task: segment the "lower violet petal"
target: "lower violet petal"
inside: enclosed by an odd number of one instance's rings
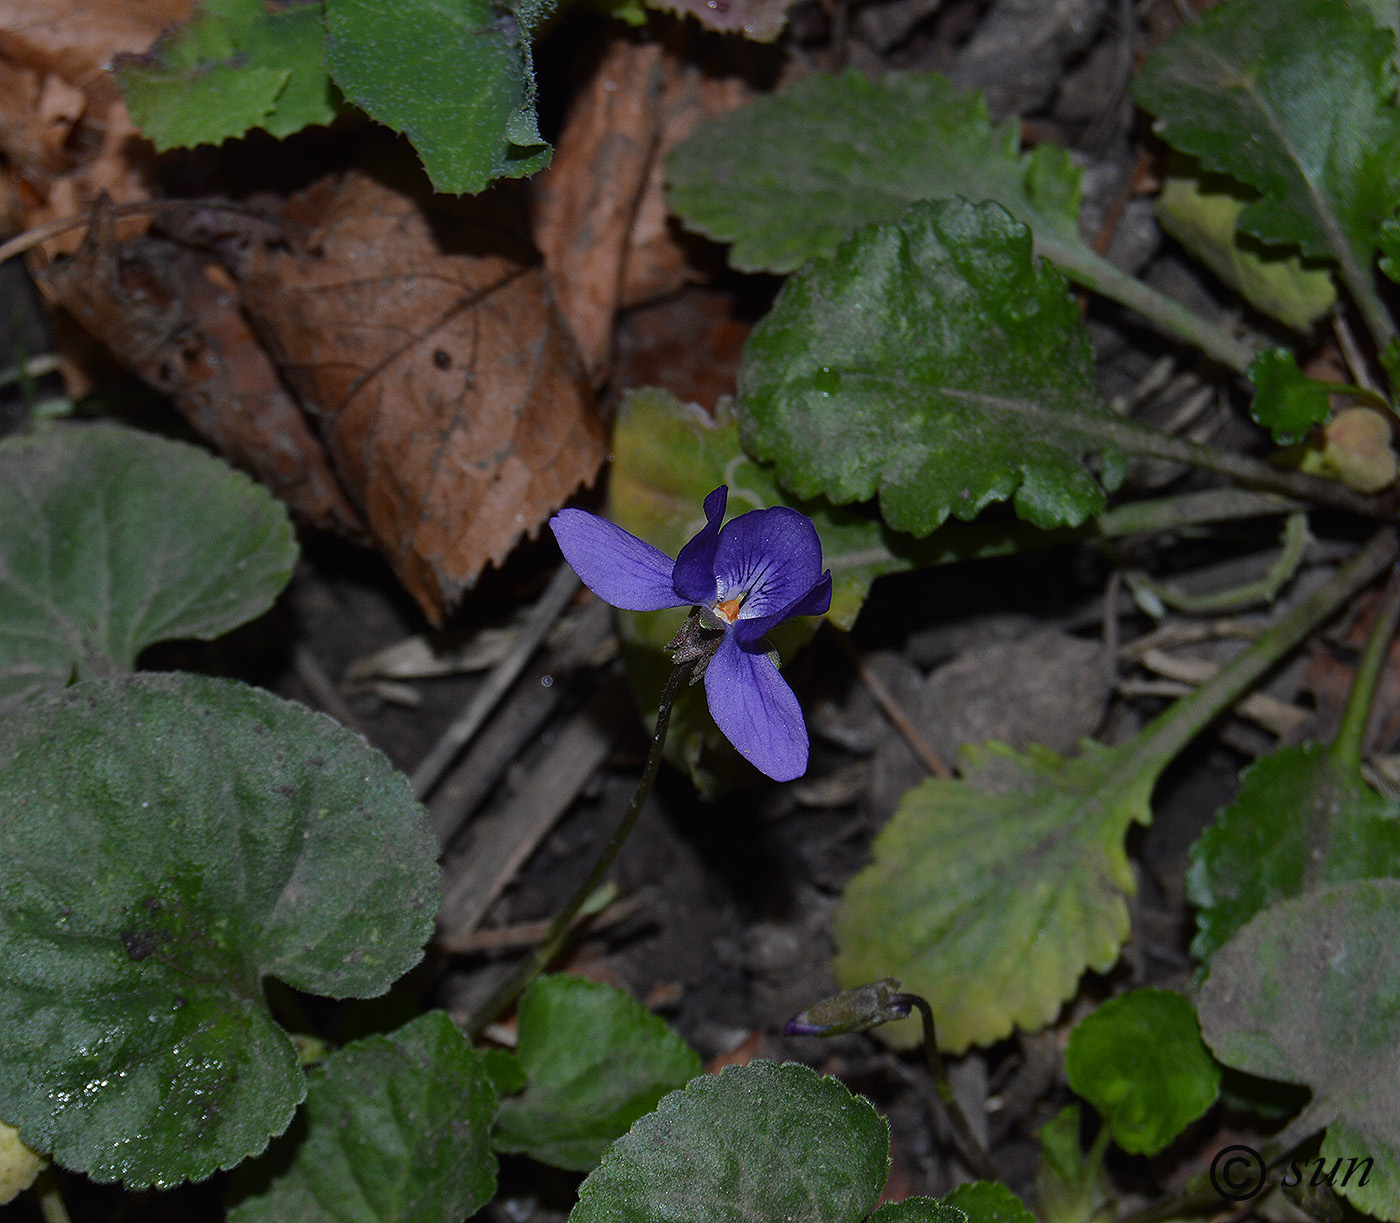
[[[801,709],[796,696],[767,654],[750,654],[741,649],[732,631],[723,640],[704,674],[708,706],[719,728],[740,753],[764,774],[776,781],[789,781],[803,775],[807,768],[809,741]]]
[[[590,590],[612,606],[632,611],[652,611],[684,605],[687,601],[678,595],[672,583],[673,562],[664,553],[603,518],[577,509],[563,509],[550,520],[550,525],[567,562]]]

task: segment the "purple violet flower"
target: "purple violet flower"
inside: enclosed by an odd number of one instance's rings
[[[829,571],[821,572],[821,544],[811,520],[791,508],[777,507],[746,512],[722,526],[728,489],[723,484],[704,499],[706,525],[682,548],[676,560],[601,517],[576,509],[563,509],[549,521],[566,560],[588,588],[613,607],[647,612],[695,604],[699,633],[712,639],[702,653],[710,656],[703,674],[709,708],[720,730],[747,760],[773,780],[790,781],[806,772],[809,742],[800,706],[762,638],[767,631],[793,616],[825,614],[831,604],[832,582]],[[696,650],[678,658],[701,656]]]

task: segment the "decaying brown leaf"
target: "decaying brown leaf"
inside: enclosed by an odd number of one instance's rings
[[[687,280],[687,255],[669,221],[664,189],[664,157],[704,120],[744,104],[755,90],[741,76],[711,73],[684,52],[687,32],[680,26],[666,45],[619,33],[606,46],[595,70],[573,101],[550,167],[534,181],[534,230],[559,306],[570,323],[595,386],[608,377],[616,310],[660,297],[680,287]]]
[[[487,564],[500,562],[525,532],[533,532],[580,484],[593,478],[605,457],[605,437],[574,342],[551,297],[545,274],[525,239],[507,221],[514,193],[497,191],[463,201],[461,216],[427,215],[417,195],[359,171],[319,182],[290,199],[284,216],[294,249],[255,249],[240,277],[245,304],[289,384],[321,419],[321,431],[338,474],[397,573],[433,623],[439,625]]]
[[[116,241],[111,206],[99,207],[79,252],[39,271],[37,281],[52,301],[62,306],[141,378],[170,396],[179,411],[230,460],[246,468],[309,522],[354,533],[362,531],[359,516],[341,491],[307,419],[284,388],[272,364],[242,315],[236,289],[221,264],[193,249],[155,234],[120,243]]]
[[[119,204],[150,198],[147,176],[152,157],[152,147],[140,137],[105,66],[118,52],[145,50],[166,27],[187,19],[193,0],[146,0],[134,5],[121,0],[0,0],[0,151],[5,157],[26,226],[86,211],[105,193]],[[48,246],[49,253],[74,249],[80,237]]]

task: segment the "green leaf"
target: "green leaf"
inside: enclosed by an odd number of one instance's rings
[[[1205,174],[1194,160],[1173,153],[1170,172],[1156,200],[1156,212],[1164,230],[1204,262],[1225,283],[1243,295],[1253,306],[1297,331],[1306,331],[1332,308],[1337,298],[1332,274],[1278,248],[1267,247],[1238,231],[1239,217],[1254,194],[1223,175]]]
[[[789,1223],[860,1223],[874,1207],[888,1172],[888,1125],[864,1098],[852,1095],[841,1083],[798,1064],[757,1061],[743,1067],[727,1067],[717,1076],[699,1076],[684,1090],[671,1093],[615,1143],[583,1183],[570,1223],[747,1223],[751,1220],[783,1219]]]
[[[935,1199],[924,1197],[912,1197],[896,1202],[883,1203],[870,1218],[868,1223],[967,1223],[966,1217],[962,1212]]]
[[[1106,1002],[1078,1023],[1070,1035],[1065,1054],[1066,1075],[1071,1089],[1094,1105],[1109,1126],[1118,1145],[1132,1154],[1156,1155],[1211,1106],[1219,1093],[1220,1069],[1203,1045],[1192,1002],[1177,992],[1154,989],[1139,989]]]
[[[303,992],[341,997],[377,996],[419,959],[437,907],[437,846],[405,779],[379,753],[323,715],[234,682],[180,673],[93,680],[29,700],[21,713],[0,721],[0,962],[0,1120],[17,1125],[28,1144],[97,1179],[158,1186],[203,1177],[258,1152],[286,1126],[306,1087],[293,1044],[270,1016],[261,983],[269,975]]]
[[[969,1223],[1035,1223],[1034,1217],[1021,1200],[1003,1184],[980,1181],[959,1186],[944,1197],[944,1204],[963,1213]]]
[[[888,73],[875,82],[852,70],[840,75],[813,74],[704,126],[674,150],[668,161],[669,201],[687,225],[718,241],[733,242],[730,261],[738,270],[788,272],[815,256],[832,256],[845,238],[865,225],[891,223],[914,201],[959,196],[975,201],[994,199],[1034,231],[1037,243],[1082,247],[1077,225],[1080,173],[1062,150],[1047,144],[1022,157],[1017,120],[993,126],[981,94],[960,91],[938,73]]]
[[[1031,230],[1037,254],[1052,261],[1072,280],[1135,310],[1165,334],[1199,347],[1230,368],[1243,372],[1251,354],[1247,347],[1098,255],[1079,233],[1080,172],[1065,151],[1047,141],[1022,156],[1019,126],[1013,118],[994,128],[980,94],[957,92],[945,78],[933,73],[889,73],[872,82],[852,71],[840,76],[811,75],[796,82],[783,94],[762,96],[753,105],[706,124],[674,151],[667,163],[671,205],[690,226],[720,241],[732,241],[731,261],[742,270],[790,271],[813,256],[832,256],[843,239],[863,225],[892,223],[910,203],[935,197],[997,202]]]
[[[787,280],[771,313],[753,330],[740,372],[742,438],[748,453],[775,464],[780,481],[800,497],[824,495],[837,505],[878,496],[883,517],[894,528],[925,536],[951,514],[965,522],[993,501],[1010,497],[1019,516],[1043,528],[1076,524],[1105,505],[1105,491],[1086,463],[1091,452],[1118,453],[1103,435],[1113,413],[1096,396],[1088,335],[1062,278],[1047,264],[1033,262],[1028,231],[996,205],[947,201],[915,204],[895,223],[862,231],[831,260],[817,260]]]
[[[218,144],[258,126],[280,138],[311,124],[330,124],[339,110],[338,95],[326,72],[321,2],[297,2],[271,12],[261,0],[206,0],[190,21],[161,37],[145,55],[119,55],[113,70],[133,118],[158,151],[207,143]]]
[[[1190,951],[1200,962],[1207,962],[1250,918],[1276,901],[1327,884],[1358,878],[1400,875],[1400,805],[1381,796],[1368,785],[1348,753],[1306,744],[1279,750],[1254,762],[1241,773],[1238,793],[1191,848],[1186,880],[1187,896],[1197,908],[1198,931]]]
[[[519,1006],[518,1055],[527,1080],[522,1094],[502,1101],[495,1140],[501,1151],[523,1152],[551,1166],[582,1171],[594,1168],[607,1148],[669,1091],[682,1087],[703,1070],[699,1057],[670,1026],[623,992],[611,986],[568,975],[540,977],[526,992]]]
[[[480,1057],[443,1011],[431,1011],[390,1034],[360,1039],[337,1051],[309,1074],[305,1103],[290,1131],[259,1161],[239,1167],[231,1184],[229,1223],[428,1223],[458,1223],[491,1200],[496,1187],[496,1160],[490,1145],[490,1129],[498,1098]]]
[[[1400,1068],[1400,880],[1382,879],[1346,882],[1283,901],[1260,913],[1214,956],[1198,1001],[1203,1036],[1220,1061],[1244,1072],[1309,1087],[1311,1099],[1301,1116],[1277,1137],[1284,1149],[1327,1126],[1322,1151],[1326,1159],[1374,1158],[1375,1166],[1366,1183],[1337,1181],[1333,1186],[1360,1211],[1391,1223],[1400,1218],[1400,1097],[1395,1090]]]
[[[1105,1126],[1087,1153],[1080,1144],[1081,1106],[1075,1103],[1065,1107],[1037,1131],[1040,1151],[1035,1177],[1035,1196],[1038,1214],[1044,1223],[1094,1223],[1113,1214],[1112,1195],[1103,1162],[1109,1131]]]
[[[0,715],[27,693],[64,685],[75,675],[89,677],[132,668],[141,651],[155,642],[177,638],[212,639],[265,612],[289,579],[297,553],[291,524],[283,507],[246,476],[199,449],[117,426],[61,426],[39,435],[0,442]]]
[[[508,1050],[488,1047],[481,1050],[485,1072],[491,1080],[498,1096],[502,1098],[516,1093],[523,1089],[527,1080],[526,1073],[518,1057]]]
[[[1156,774],[1130,768],[1134,743],[1111,749],[1086,741],[1084,755],[1068,760],[1035,745],[1025,757],[1000,744],[962,749],[970,779],[927,779],[904,796],[893,818],[875,839],[873,860],[849,885],[835,916],[836,980],[848,988],[888,973],[901,980],[906,991],[927,997],[935,1016],[940,1045],[955,1052],[1004,1037],[1016,1026],[1033,1030],[1052,1019],[1087,967],[1104,972],[1115,962],[1128,929],[1127,899],[1134,885],[1123,842],[1131,822],[1150,823],[1148,800]],[[914,1044],[918,1035],[910,1025],[889,1025],[877,1033],[898,1045]]]
[[[538,133],[530,42],[534,31],[553,9],[552,0],[522,0],[497,6],[489,0],[408,0],[388,6],[380,0],[326,0],[327,58],[332,76],[347,97],[373,118],[406,135],[416,149],[435,188],[448,193],[478,193],[497,178],[528,176],[547,165],[552,151]]]
[[[1157,117],[1156,129],[1170,145],[1198,157],[1205,169],[1229,175],[1260,193],[1240,214],[1240,228],[1267,244],[1297,247],[1305,256],[1338,260],[1351,283],[1356,269],[1369,269],[1376,249],[1378,226],[1393,213],[1400,194],[1400,114],[1393,108],[1395,40],[1365,13],[1336,0],[1299,0],[1283,6],[1268,0],[1233,0],[1205,11],[1200,20],[1185,26],[1146,61],[1133,87],[1137,100]]]
[[[1329,394],[1340,387],[1303,376],[1293,352],[1283,347],[1258,354],[1248,370],[1248,378],[1255,388],[1255,395],[1250,407],[1251,417],[1260,425],[1271,430],[1275,442],[1284,445],[1302,440],[1315,424],[1325,421],[1331,414]]]

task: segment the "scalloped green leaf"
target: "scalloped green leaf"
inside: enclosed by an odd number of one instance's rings
[[[551,149],[538,132],[530,41],[536,28],[553,11],[553,0],[520,0],[498,5],[489,0],[407,0],[387,6],[380,0],[326,0],[327,60],[332,76],[346,97],[378,121],[408,136],[437,191],[476,194],[500,177],[523,177],[542,169],[550,161]]]
[[[1002,1038],[1014,1028],[1035,1029],[1051,1020],[1087,968],[1105,972],[1116,960],[1129,926],[1127,899],[1134,885],[1123,842],[1131,822],[1150,823],[1148,801],[1160,764],[1144,770],[1134,764],[1134,742],[1112,749],[1086,741],[1084,755],[1069,760],[1034,745],[1024,757],[999,744],[963,749],[966,779],[927,779],[904,796],[892,819],[874,840],[873,861],[850,882],[835,915],[836,978],[846,988],[890,974],[903,982],[905,991],[925,996],[934,1011],[940,1045],[954,1052]],[[891,1024],[876,1033],[897,1046],[913,1045],[919,1034],[910,1024]]]
[[[957,1209],[935,1199],[924,1197],[912,1197],[896,1202],[883,1203],[869,1218],[869,1223],[967,1223],[967,1216]]]
[[[300,0],[272,11],[260,0],[206,0],[190,20],[161,37],[145,55],[119,55],[112,70],[134,120],[159,151],[208,143],[215,145],[259,127],[280,138],[313,124],[329,124],[339,112],[339,97],[325,66],[325,37],[320,0]]]
[[[758,1061],[693,1080],[684,1090],[671,1093],[615,1143],[583,1183],[569,1223],[746,1223],[758,1219],[781,1219],[793,1223],[859,1223],[873,1210],[888,1173],[889,1126],[863,1097],[851,1094],[841,1083],[798,1064]]]
[[[292,527],[283,507],[245,475],[197,448],[113,425],[69,426],[0,443],[0,714],[28,693],[134,667],[139,652],[155,642],[178,638],[212,639],[267,611],[289,579],[298,553]]]
[[[1192,955],[1206,963],[1254,915],[1280,899],[1349,879],[1400,875],[1400,804],[1381,796],[1367,784],[1351,754],[1308,744],[1280,749],[1243,769],[1237,794],[1192,846],[1186,878],[1187,897],[1196,906],[1198,931],[1191,946]],[[1289,819],[1279,820],[1279,811],[1289,811]]]
[[[1225,283],[1243,295],[1252,305],[1296,331],[1305,331],[1330,311],[1336,301],[1336,288],[1330,271],[1304,263],[1298,256],[1276,248],[1267,247],[1239,232],[1238,222],[1253,193],[1223,175],[1205,174],[1194,160],[1173,153],[1171,171],[1156,199],[1156,214],[1164,230],[1205,263]]]
[[[1066,1076],[1071,1089],[1094,1105],[1110,1128],[1117,1144],[1131,1154],[1156,1155],[1214,1103],[1220,1089],[1220,1068],[1204,1047],[1194,1007],[1186,997],[1170,990],[1139,989],[1109,1000],[1079,1022],[1070,1034],[1065,1053]]]
[[[522,997],[518,1011],[518,1057],[527,1079],[522,1093],[502,1101],[495,1139],[498,1150],[525,1153],[551,1166],[580,1171],[592,1169],[607,1150],[638,1118],[651,1111],[665,1093],[681,1088],[703,1070],[699,1057],[672,1028],[624,992],[606,984],[561,974],[538,978]]]
[[[1205,11],[1200,20],[1183,27],[1145,62],[1134,84],[1134,97],[1157,118],[1156,130],[1172,146],[1198,157],[1206,169],[1228,175],[1261,193],[1241,212],[1239,227],[1267,244],[1297,247],[1307,257],[1336,259],[1352,276],[1369,274],[1381,222],[1394,214],[1400,194],[1400,114],[1393,105],[1395,38],[1378,27],[1367,13],[1336,0],[1299,0],[1283,6],[1270,0],[1233,0]]]
[[[420,958],[438,905],[437,845],[407,782],[382,755],[325,716],[238,683],[185,674],[154,674],[89,681],[34,698],[0,727],[0,960],[0,1119],[17,1126],[27,1144],[96,1179],[159,1186],[202,1177],[257,1153],[287,1125],[306,1088],[294,1045],[270,1015],[261,983],[270,976],[307,993],[344,997],[377,996]]]
[[[1088,335],[1063,279],[1050,265],[1033,261],[1029,232],[999,206],[956,201],[916,203],[893,224],[862,230],[831,259],[815,261],[787,280],[773,309],[755,329],[745,348],[740,375],[740,422],[744,446],[754,457],[775,463],[779,480],[799,497],[825,496],[836,505],[878,497],[884,520],[899,530],[926,536],[950,514],[966,522],[993,501],[1011,498],[1017,515],[1040,527],[1073,526],[1105,506],[1105,489],[1088,464],[1092,455],[1103,455],[1106,470],[1117,470],[1119,451],[1110,434],[1116,418],[1097,397]]]
[[[1278,1139],[1285,1148],[1326,1126],[1322,1150],[1325,1159],[1375,1159],[1373,1175],[1332,1185],[1360,1211],[1391,1223],[1400,1220],[1400,1097],[1394,1086],[1400,1079],[1400,880],[1353,880],[1281,901],[1258,914],[1215,955],[1197,1002],[1204,1038],[1221,1063],[1247,1073],[1306,1086],[1312,1097],[1301,1115]]]
[[[1286,445],[1301,441],[1315,424],[1323,422],[1331,415],[1330,394],[1337,387],[1307,377],[1301,371],[1291,350],[1279,348],[1260,353],[1250,365],[1247,377],[1256,390],[1250,406],[1251,417],[1260,425],[1270,430],[1276,443]]]
[[[814,74],[703,126],[672,152],[666,165],[670,205],[687,225],[718,241],[733,242],[729,260],[738,270],[788,272],[815,256],[833,256],[843,240],[865,225],[891,223],[914,201],[959,196],[973,201],[995,200],[1033,230],[1038,250],[1052,259],[1060,249],[1088,249],[1077,229],[1081,174],[1064,151],[1047,143],[1022,156],[1018,121],[1012,118],[994,127],[981,94],[959,91],[940,73],[888,73],[875,82],[850,69],[841,75]]]
[[[430,1223],[459,1223],[489,1202],[496,1188],[496,1162],[489,1135],[498,1097],[480,1056],[443,1011],[431,1011],[390,1034],[360,1039],[342,1048],[309,1073],[305,1104],[291,1128],[259,1161],[241,1166],[231,1181],[228,1223]]]
[[[985,1181],[977,1181],[959,1186],[945,1196],[942,1202],[948,1207],[955,1208],[964,1214],[969,1223],[1034,1223],[1034,1217],[1017,1195],[1004,1185]]]

